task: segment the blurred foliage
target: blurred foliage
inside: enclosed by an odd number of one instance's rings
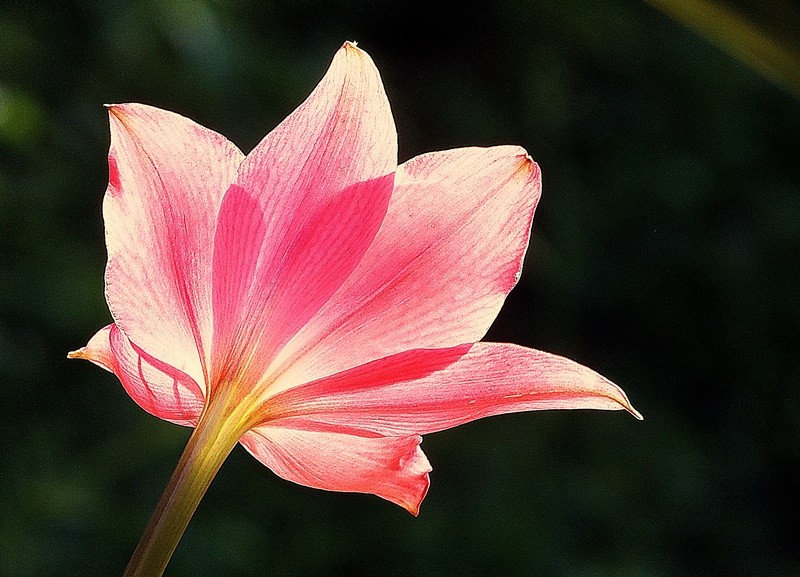
[[[749,6],[738,6],[724,0],[647,0],[652,4],[685,25],[711,40],[735,57],[740,59],[769,78],[800,96],[800,14],[792,4],[785,0],[760,0],[756,2],[748,2]]]
[[[621,383],[646,418],[642,424],[620,413],[577,412],[528,414],[489,419],[426,438],[424,446],[434,466],[431,489],[418,519],[372,496],[326,493],[283,482],[238,448],[224,465],[174,556],[167,575],[381,575],[542,575],[567,576],[798,575],[800,566],[797,488],[800,484],[800,306],[800,102],[646,4],[629,0],[547,0],[448,3],[206,0],[31,2],[0,3],[0,434],[0,576],[120,575],[188,436],[188,430],[158,421],[135,407],[112,376],[86,363],[68,362],[64,356],[109,320],[102,289],[104,256],[101,209],[108,138],[103,102],[139,101],[175,110],[225,134],[247,151],[309,93],[344,39],[358,40],[380,67],[397,120],[402,161],[420,152],[474,144],[521,143],[543,167],[544,189],[524,274],[489,336],[569,355]]]

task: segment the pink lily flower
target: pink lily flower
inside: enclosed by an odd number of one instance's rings
[[[190,459],[205,459],[212,476],[237,441],[280,477],[311,487],[376,494],[416,514],[428,488],[431,466],[420,448],[421,436],[491,415],[543,409],[625,409],[638,416],[621,389],[593,371],[568,359],[511,344],[480,342],[519,276],[541,187],[540,168],[521,147],[462,148],[421,155],[398,166],[395,125],[379,74],[368,54],[347,42],[336,54],[329,70],[308,99],[246,155],[222,136],[176,114],[140,104],[110,105],[109,185],[103,202],[107,245],[106,298],[114,320],[70,357],[87,359],[114,373],[137,404],[159,418],[195,428],[181,475],[193,476]]]

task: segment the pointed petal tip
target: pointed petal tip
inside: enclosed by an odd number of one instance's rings
[[[426,496],[430,486],[430,479],[429,474],[431,469],[428,465],[428,471],[421,474],[419,479],[420,483],[420,487],[416,495],[414,495],[409,499],[398,500],[394,502],[404,509],[414,517],[419,517],[422,502]]]
[[[629,405],[625,407],[625,411],[626,410],[634,417],[638,420],[643,421],[644,419],[643,415],[634,408],[629,404]]]
[[[370,63],[374,67],[372,60],[368,53],[362,49],[358,47],[358,43],[355,41],[346,41],[339,50],[345,57],[349,57],[348,60],[351,63],[359,63],[359,65],[363,65],[365,63]]]
[[[157,112],[167,112],[151,106],[139,103],[107,103],[102,105],[108,112],[110,117],[115,119],[125,127],[130,130],[132,129],[128,124],[128,119],[134,117],[139,113],[150,110],[154,110]]]
[[[111,119],[115,119],[124,126],[128,126],[125,123],[125,110],[128,106],[126,104],[114,103],[109,104],[103,104],[104,108],[108,111],[109,116]]]
[[[416,479],[413,490],[395,502],[415,517],[419,515],[421,503],[425,498],[430,487],[430,473],[432,470],[432,466],[420,446],[423,437],[419,435],[413,435],[409,437],[415,447],[413,453],[400,459],[399,465],[400,469],[408,472],[412,478]]]
[[[600,387],[597,391],[598,397],[604,397],[605,400],[612,401],[614,405],[607,406],[606,409],[617,410],[624,410],[638,420],[644,420],[643,415],[635,409],[622,388],[612,381],[590,370],[595,375],[598,380]]]
[[[415,517],[419,515],[421,503],[426,496],[430,486],[430,474],[432,467],[427,457],[420,447],[422,436],[417,434],[413,434],[404,438],[403,443],[412,451],[408,452],[404,450],[392,470],[404,482],[387,492],[376,490],[375,494],[398,505]]]
[[[525,149],[521,149],[518,157],[520,161],[519,173],[528,175],[531,179],[538,179],[541,171],[539,166]]]
[[[416,503],[412,503],[402,504],[400,506],[413,516],[418,518],[420,511],[421,502]]]
[[[358,42],[354,41],[345,41],[338,52],[345,56],[345,57],[352,57],[351,63],[356,62],[360,64],[368,63],[371,67],[375,66],[369,54],[364,50],[358,46]]]
[[[110,119],[115,120],[123,127],[127,130],[134,132],[134,125],[130,124],[131,120],[135,120],[136,112],[153,108],[146,105],[134,103],[108,103],[103,105],[109,115]]]
[[[611,383],[617,390],[620,396],[615,396],[609,397],[613,400],[619,404],[621,409],[623,409],[635,418],[640,421],[645,420],[643,416],[639,411],[634,408],[628,399],[627,396],[621,388]]]
[[[113,325],[107,325],[95,333],[86,345],[76,350],[71,351],[67,353],[67,359],[77,359],[86,360],[94,363],[109,371],[113,372],[113,357],[109,345],[109,336]]]

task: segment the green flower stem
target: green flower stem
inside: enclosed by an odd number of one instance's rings
[[[190,438],[171,478],[122,577],[157,577],[162,575],[195,510],[217,472],[245,430],[242,420],[236,418],[230,405],[223,401],[208,404]]]

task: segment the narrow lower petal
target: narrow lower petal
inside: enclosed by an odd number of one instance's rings
[[[285,391],[270,399],[269,418],[279,420],[288,418],[336,427],[357,427],[382,435],[424,434],[449,428],[487,416],[524,411],[554,409],[581,409],[626,410],[641,419],[620,388],[591,369],[563,357],[510,344],[477,343],[466,353],[458,348],[442,351],[420,350],[397,354],[330,377]],[[414,370],[415,361],[424,369]]]
[[[397,504],[416,515],[429,486],[430,464],[419,446],[422,438],[417,435],[390,437],[368,435],[351,428],[349,433],[318,426],[310,427],[303,423],[293,423],[289,420],[285,422],[278,421],[247,432],[241,442],[254,456],[281,477],[305,486],[335,491],[367,493],[376,495]]]
[[[224,193],[234,179],[243,155],[236,147],[220,135],[176,114],[138,104],[110,105],[111,145],[109,155],[109,183],[104,202],[104,213],[109,261],[106,272],[106,297],[114,319],[128,338],[159,360],[179,369],[204,385],[204,371],[210,352],[212,327],[211,296],[212,251],[216,221]]]
[[[204,399],[202,391],[196,382],[188,375],[164,363],[160,362],[131,344],[115,324],[111,324],[98,331],[86,346],[69,354],[69,358],[78,358],[91,361],[116,375],[131,398],[146,411],[160,418],[180,425],[195,426],[203,409]]]
[[[290,369],[278,389],[333,374],[408,349],[449,347],[480,340],[494,320],[507,295],[518,280],[529,239],[531,223],[540,192],[540,169],[520,147],[505,146],[485,149],[469,148],[429,154],[412,159],[397,169],[393,199],[377,237],[351,276],[289,345],[280,360]]]
[[[327,74],[307,100],[274,130],[248,155],[224,201],[216,234],[214,261],[214,383],[230,367],[243,366],[259,377],[280,347],[313,316],[350,274],[374,238],[385,215],[392,189],[397,159],[396,131],[378,72],[367,54],[348,43],[338,51]]]

